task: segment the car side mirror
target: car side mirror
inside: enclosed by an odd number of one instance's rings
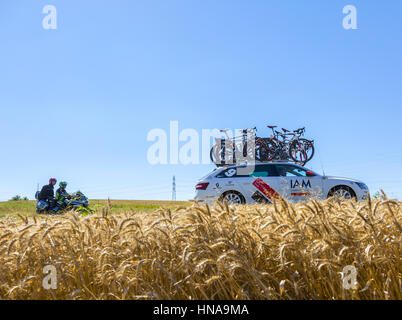
[[[307,171],[306,174],[307,177],[314,177],[315,175],[313,172],[309,171]]]

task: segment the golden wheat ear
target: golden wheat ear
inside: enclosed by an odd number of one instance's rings
[[[224,202],[212,206],[190,206],[171,210],[168,205],[155,211],[129,211],[113,207],[110,201],[95,214],[83,217],[73,214],[29,219],[22,215],[0,219],[0,298],[5,299],[217,299],[222,300],[247,299],[402,299],[400,283],[402,266],[401,227],[402,216],[401,203],[393,200],[373,200],[364,202],[329,200],[293,204],[280,199],[271,204],[229,206]],[[44,288],[44,281],[55,288],[49,290]],[[54,270],[57,281],[53,283],[51,274]]]

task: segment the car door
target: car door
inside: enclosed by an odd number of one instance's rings
[[[239,178],[241,179],[246,178],[248,177],[243,177],[240,175],[238,175],[238,168],[236,167],[232,167],[227,169],[226,169],[221,172],[217,175],[216,174],[216,179],[212,184],[212,189],[218,197],[227,191],[231,190],[232,191],[237,191],[242,193],[241,184],[238,180]]]
[[[305,201],[312,198],[322,198],[323,186],[323,182],[322,177],[307,169],[300,166],[289,164],[275,164],[278,177],[278,192],[285,198],[290,201],[296,202],[301,201]]]
[[[278,187],[277,182],[278,182],[276,170],[275,166],[271,164],[258,164],[247,173],[243,173],[243,178],[238,178],[238,182],[241,186],[244,192],[246,199],[247,203],[267,203],[272,202],[274,198],[279,198]]]

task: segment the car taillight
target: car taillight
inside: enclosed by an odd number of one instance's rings
[[[209,184],[210,183],[198,183],[196,186],[196,190],[206,190]]]

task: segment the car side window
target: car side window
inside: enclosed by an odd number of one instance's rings
[[[250,173],[249,176],[252,177],[273,177],[277,176],[277,174],[276,169],[274,165],[258,165],[257,167],[256,165],[254,172]]]
[[[248,177],[248,175],[244,173],[242,175],[241,171],[242,172],[241,170],[237,170],[241,167],[231,167],[233,168],[229,168],[223,171],[215,177],[220,178],[229,178],[244,177]]]
[[[229,178],[252,177],[268,177],[277,176],[277,174],[276,169],[274,165],[256,165],[253,169],[251,166],[249,167],[250,171],[244,170],[238,170],[240,167],[229,168],[223,171],[215,177],[220,178]],[[245,168],[247,167],[243,167],[243,169]]]
[[[306,177],[307,175],[307,171],[299,167],[290,165],[276,165],[276,168],[278,172],[278,176],[283,177]]]
[[[237,176],[237,172],[236,168],[231,168],[227,169],[223,171],[215,177],[220,178],[232,178],[236,176]]]

